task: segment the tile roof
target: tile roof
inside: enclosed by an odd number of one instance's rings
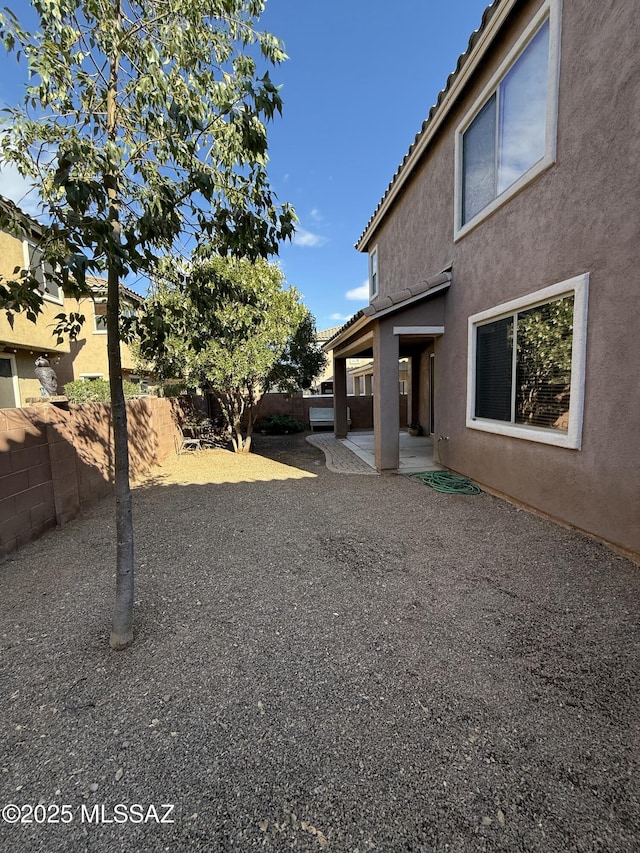
[[[346,323],[341,326],[326,330],[332,333],[323,346],[323,349],[327,350],[327,344],[334,339],[341,333],[351,326],[359,319],[364,316],[365,309],[361,309],[353,315]]]
[[[335,326],[324,330],[317,331],[316,335],[317,341],[324,341],[328,340],[334,336],[342,327],[340,326]]]
[[[87,275],[86,280],[92,291],[103,292],[107,289],[107,278],[102,277]],[[120,284],[120,289],[121,293],[138,303],[142,303],[144,301],[145,297],[132,290],[121,283]]]

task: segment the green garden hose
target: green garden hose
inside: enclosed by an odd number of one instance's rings
[[[448,471],[431,471],[412,475],[412,477],[419,479],[437,491],[448,494],[458,494],[475,495],[481,493],[481,489],[468,479],[452,473]]]

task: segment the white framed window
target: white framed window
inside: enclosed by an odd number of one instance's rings
[[[63,303],[63,294],[60,286],[51,279],[53,271],[51,266],[43,262],[43,252],[35,241],[31,240],[23,240],[23,252],[25,269],[32,271],[38,282],[39,289],[44,299],[62,305]]]
[[[0,408],[15,408],[21,406],[19,383],[15,357],[12,354],[0,353]]]
[[[559,53],[561,0],[548,0],[522,35],[456,131],[455,238],[461,237],[556,161],[556,153]]]
[[[94,333],[99,334],[107,334],[107,329],[106,323],[107,319],[107,297],[93,297],[93,311]]]
[[[581,448],[586,354],[586,339],[589,274],[584,274],[472,316],[468,320],[467,428],[575,449]]]
[[[105,378],[102,373],[80,373],[80,378],[84,381],[92,381]]]
[[[378,258],[378,249],[376,245],[369,254],[369,291],[370,299],[372,299],[378,295],[379,289]]]

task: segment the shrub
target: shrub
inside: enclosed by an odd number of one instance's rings
[[[75,404],[90,403],[106,403],[110,402],[110,385],[108,380],[104,379],[95,379],[93,380],[76,380],[65,384],[64,388],[64,392],[70,402]],[[124,397],[128,399],[141,393],[140,384],[131,382],[123,381]]]
[[[261,432],[272,435],[279,434],[295,433],[301,431],[305,428],[302,423],[294,418],[284,415],[272,414],[263,421],[260,427]]]

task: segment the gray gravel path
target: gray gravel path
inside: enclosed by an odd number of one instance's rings
[[[0,826],[1,852],[111,851],[365,851],[637,853],[640,848],[639,761],[640,569],[603,546],[488,496],[445,496],[405,477],[343,476],[327,470],[321,450],[296,437],[256,438],[256,455],[232,462],[237,476],[227,475],[221,450],[179,457],[136,491],[137,573],[136,642],[126,652],[112,653],[107,645],[114,579],[111,501],[24,549],[1,567],[1,801],[18,805],[24,823]],[[29,813],[25,804],[47,805]]]

